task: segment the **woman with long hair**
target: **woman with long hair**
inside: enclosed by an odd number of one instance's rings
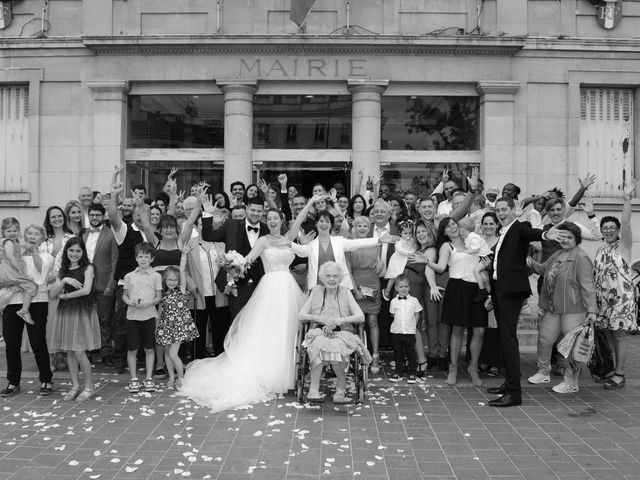
[[[91,363],[85,352],[100,349],[101,345],[100,329],[93,289],[94,270],[88,258],[85,245],[81,238],[75,237],[67,242],[63,251],[60,271],[56,282],[52,288],[50,294],[59,298],[58,310],[52,328],[53,332],[51,344],[52,350],[66,351],[72,387],[62,398],[66,401],[75,400],[79,402],[85,401],[92,397],[95,389],[93,381]],[[79,368],[82,370],[85,382],[84,389],[80,391]]]
[[[487,325],[487,312],[482,303],[474,301],[474,297],[478,294],[479,289],[478,284],[473,272],[479,260],[477,255],[467,253],[465,243],[460,233],[461,229],[452,217],[444,217],[438,225],[439,260],[437,263],[429,261],[427,265],[437,272],[442,272],[449,268],[449,278],[443,299],[441,322],[452,326],[450,345],[450,361],[447,384],[456,385],[458,358],[460,353],[463,333],[466,328],[473,328],[473,334],[470,346],[471,356],[468,372],[475,386],[483,385],[478,375],[478,361],[483,341],[484,331]]]
[[[67,226],[74,235],[78,235],[83,227],[83,217],[82,206],[79,201],[75,200],[70,200],[66,205],[64,211],[67,218]]]

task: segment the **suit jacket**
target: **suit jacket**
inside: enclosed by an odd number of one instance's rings
[[[225,243],[225,251],[228,252],[233,250],[245,256],[251,251],[251,247],[247,234],[245,226],[245,219],[239,220],[228,219],[220,228],[214,230],[212,224],[212,217],[202,217],[202,237],[205,241],[220,242]],[[246,285],[250,282],[255,285],[265,273],[260,258],[258,258],[250,267],[245,274],[244,278],[239,279],[237,283],[240,286]],[[216,278],[216,284],[222,292],[227,284],[226,277],[226,272],[221,268]],[[260,237],[268,234],[268,230],[267,225],[261,222],[259,227],[260,229],[258,236]]]
[[[531,228],[528,223],[522,223],[516,220],[509,229],[505,237],[497,254],[497,279],[495,282],[502,291],[509,294],[524,294],[531,295],[526,259],[530,242],[542,240],[543,230]]]
[[[360,239],[347,239],[337,236],[331,236],[330,240],[335,260],[342,268],[344,275],[340,285],[350,289],[354,289],[344,253],[362,248],[370,247],[379,245],[377,239],[370,238]],[[292,244],[292,248],[295,254],[302,257],[308,257],[308,289],[310,290],[317,284],[317,280],[319,267],[318,263],[319,259],[319,239],[317,238],[305,245]]]
[[[94,289],[101,294],[108,287],[114,290],[117,286],[117,282],[114,278],[118,256],[118,247],[113,233],[109,227],[103,225],[97,240],[92,264],[94,268]],[[81,236],[85,244],[89,235],[89,229],[83,229]]]
[[[389,260],[395,251],[395,244],[389,243],[387,249],[386,256],[385,265],[388,265]],[[398,235],[398,231],[396,225],[390,221],[389,224],[389,235]],[[376,227],[374,223],[372,223],[368,235],[371,239],[373,236],[373,234]],[[384,277],[383,273],[380,277]]]

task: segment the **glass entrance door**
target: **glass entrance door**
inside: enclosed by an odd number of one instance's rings
[[[317,183],[323,184],[328,191],[334,184],[341,183],[345,188],[345,190],[348,194],[351,182],[351,164],[344,162],[277,162],[254,162],[254,182],[259,178],[263,179],[268,183],[277,183],[277,178],[279,174],[286,173],[288,178],[288,184],[294,186],[307,197],[311,197],[313,185]]]

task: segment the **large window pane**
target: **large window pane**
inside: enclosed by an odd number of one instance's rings
[[[384,177],[383,182],[389,189],[390,193],[401,193],[411,192],[418,196],[426,195],[431,193],[441,180],[443,170],[448,170],[450,179],[454,181],[461,187],[467,189],[467,183],[466,177],[471,175],[472,168],[480,165],[471,163],[392,163],[381,166],[381,169]]]
[[[478,150],[478,112],[479,102],[477,97],[441,96],[383,96],[382,100],[381,137],[381,149],[386,150]]]
[[[347,95],[257,95],[254,101],[253,148],[278,149],[351,149],[351,96]]]
[[[222,148],[224,144],[224,100],[223,95],[138,95],[129,97],[128,110],[128,147],[133,148]]]

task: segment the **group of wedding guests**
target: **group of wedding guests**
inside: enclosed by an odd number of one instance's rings
[[[230,192],[208,192],[205,182],[192,186],[188,197],[179,196],[175,168],[169,174],[163,191],[150,199],[143,185],[136,185],[127,196],[115,170],[108,194],[81,188],[77,201],[48,208],[42,225],[21,226],[14,217],[1,220],[0,296],[7,361],[7,385],[0,394],[8,397],[20,391],[22,334],[25,327],[39,370],[42,396],[52,393],[52,370],[68,365],[73,385],[63,399],[81,401],[91,398],[95,390],[88,351],[99,357],[105,365],[130,374],[129,392],[156,390],[155,379],[167,375],[169,387],[180,388],[186,360],[222,354],[228,329],[259,283],[262,274],[255,268],[228,294],[227,276],[217,260],[230,250],[250,252],[260,237],[288,233],[295,258],[290,269],[301,290],[310,293],[299,318],[313,323],[305,341],[311,360],[311,385],[307,399],[320,402],[319,384],[323,365],[332,365],[337,379],[335,403],[349,402],[343,365],[351,352],[358,350],[374,375],[381,371],[380,351],[393,349],[395,365],[389,381],[414,383],[429,370],[443,370],[448,385],[456,385],[463,339],[467,332],[467,371],[474,386],[482,386],[481,372],[494,377],[504,368],[505,383],[488,391],[502,395],[490,405],[508,406],[521,404],[519,353],[516,331],[518,315],[531,292],[528,275],[538,273],[540,321],[537,373],[528,379],[530,383],[549,383],[554,345],[562,336],[587,320],[605,330],[615,356],[615,368],[600,380],[608,390],[624,387],[628,332],[637,329],[635,285],[631,262],[631,187],[626,189],[621,218],[596,218],[592,200],[586,199],[587,226],[568,220],[596,177],[587,175],[569,202],[558,188],[520,201],[517,185],[485,189],[475,168],[470,177],[453,180],[446,172],[430,196],[396,191],[379,176],[366,182],[360,173],[360,190],[349,198],[342,184],[315,185],[309,199],[281,174],[273,184],[230,184]],[[563,381],[552,388],[559,393],[577,392],[581,365],[561,358]],[[593,262],[579,245],[586,240],[604,241]],[[370,354],[354,334],[353,323],[365,322]],[[145,376],[141,382],[137,376],[138,351],[144,352]],[[79,370],[84,374],[84,387],[80,386]]]

